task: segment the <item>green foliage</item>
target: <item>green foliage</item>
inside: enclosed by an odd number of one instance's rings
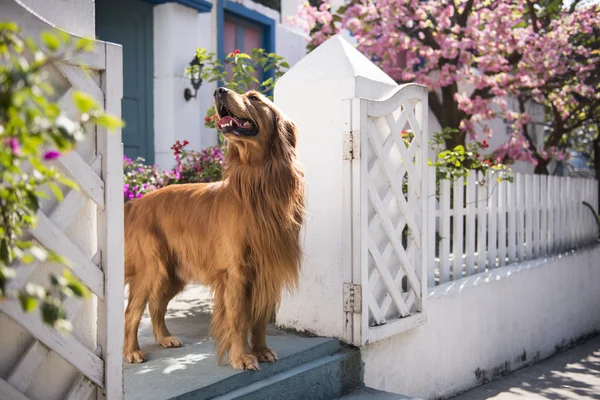
[[[84,138],[86,125],[98,124],[112,129],[122,125],[122,121],[104,113],[96,102],[84,93],[74,92],[73,100],[79,112],[78,119],[71,119],[61,109],[58,103],[52,101],[54,94],[53,87],[48,83],[47,66],[52,63],[91,49],[92,42],[84,39],[73,42],[65,32],[45,32],[41,34],[41,49],[31,38],[21,39],[18,25],[0,21],[0,300],[10,297],[18,298],[23,308],[27,313],[39,308],[44,322],[64,332],[72,329],[62,306],[62,299],[66,297],[88,297],[88,290],[67,269],[61,274],[51,274],[48,289],[30,282],[18,293],[9,292],[7,284],[15,274],[15,266],[37,262],[67,264],[67,260],[55,253],[39,246],[25,236],[28,231],[35,227],[41,199],[48,197],[48,189],[60,201],[63,194],[58,184],[75,187],[74,183],[62,176],[53,161],[74,148],[76,143]]]
[[[437,152],[437,157],[435,161],[429,160],[429,165],[436,167],[436,180],[439,181],[444,179],[453,181],[461,177],[467,177],[471,171],[480,172],[485,176],[490,172],[494,173],[498,182],[505,180],[512,182],[513,178],[510,173],[511,171],[509,167],[503,164],[495,164],[492,158],[483,157],[481,153],[490,146],[486,140],[470,143],[466,146],[458,145],[450,150],[439,150],[445,148],[445,140],[456,135],[456,129],[445,128],[440,132],[436,132],[430,142],[431,148]]]
[[[204,48],[198,48],[195,55],[203,65],[201,76],[204,82],[218,82],[223,86],[238,93],[244,93],[250,90],[257,90],[272,100],[272,93],[277,79],[282,76],[289,67],[282,57],[274,53],[267,53],[263,48],[253,49],[250,55],[237,50],[227,55],[224,66],[214,52],[209,52]],[[209,128],[215,128],[215,111],[213,106],[206,111],[205,126]],[[272,76],[261,82],[256,77],[261,70],[264,74],[272,70]],[[198,73],[199,66],[191,66],[186,69],[187,76]],[[230,71],[225,70],[226,65]]]

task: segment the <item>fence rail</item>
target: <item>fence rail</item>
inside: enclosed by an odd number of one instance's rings
[[[569,250],[596,240],[597,236],[597,226],[591,211],[583,205],[584,201],[597,208],[598,202],[597,181],[593,179],[518,174],[514,174],[514,181],[498,181],[494,175],[485,176],[473,172],[466,177],[454,181],[442,180],[439,184],[439,198],[437,210],[431,210],[435,215],[437,229],[430,231],[436,238],[436,261],[429,267],[429,287],[513,263],[547,256]]]

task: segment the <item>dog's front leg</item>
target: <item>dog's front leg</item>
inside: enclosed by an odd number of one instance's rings
[[[259,362],[275,362],[278,358],[277,353],[272,349],[267,346],[266,339],[266,334],[268,319],[266,318],[262,319],[262,317],[259,321],[255,321],[252,323],[251,336],[252,348],[252,352],[257,358]]]
[[[223,333],[229,336],[228,338],[216,338],[220,343],[230,343],[229,356],[230,362],[233,368],[238,369],[244,369],[259,370],[258,360],[250,351],[247,338],[250,323],[250,317],[246,305],[247,283],[244,278],[243,274],[238,274],[234,273],[229,273],[225,284],[223,296],[226,323],[227,327]]]

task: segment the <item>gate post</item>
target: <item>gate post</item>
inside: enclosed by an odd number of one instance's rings
[[[359,137],[354,130],[358,129],[356,120],[359,98],[378,99],[387,97],[398,86],[393,80],[341,37],[336,35],[311,52],[279,79],[275,88],[275,103],[299,126],[298,155],[305,169],[307,213],[302,236],[304,257],[298,290],[285,294],[275,320],[280,326],[323,336],[334,337],[352,344],[354,316],[362,302],[351,294],[361,291],[351,285],[357,278],[353,275],[353,255],[352,236],[352,164],[358,162]]]

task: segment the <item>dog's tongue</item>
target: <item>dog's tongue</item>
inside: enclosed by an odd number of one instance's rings
[[[217,121],[216,124],[219,130],[220,129],[221,129],[227,125],[230,125],[238,127],[247,129],[251,128],[251,124],[248,120],[243,122],[235,118],[230,116],[226,116]]]

